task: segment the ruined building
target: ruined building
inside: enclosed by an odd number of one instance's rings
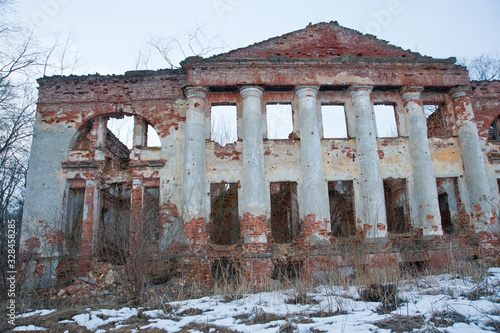
[[[209,58],[191,57],[182,62],[179,70],[131,71],[121,75],[97,75],[41,78],[34,137],[28,175],[21,252],[30,277],[52,282],[70,271],[85,272],[94,258],[121,264],[140,242],[146,242],[156,255],[176,264],[183,277],[210,284],[226,264],[258,284],[276,276],[279,272],[306,278],[356,265],[385,268],[415,263],[440,266],[453,256],[453,248],[470,249],[470,256],[498,257],[497,239],[500,167],[500,82],[471,82],[465,67],[455,64],[455,58],[436,59],[396,47],[374,37],[331,23],[312,24],[301,30]],[[237,140],[224,144],[216,143],[211,115],[217,110],[236,123]],[[133,117],[133,145],[130,149],[106,127],[111,118]],[[147,142],[152,130],[158,134],[162,145],[155,147]],[[365,250],[362,262],[354,262],[354,255],[345,248]],[[270,119],[281,119],[278,125]]]

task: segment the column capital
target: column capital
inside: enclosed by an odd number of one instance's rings
[[[403,99],[411,99],[415,98],[417,96],[419,97],[422,92],[423,92],[424,88],[419,86],[407,86],[409,87],[405,87],[401,88],[399,92]],[[416,96],[414,97],[412,98],[412,96]]]
[[[373,86],[350,86],[347,91],[352,95],[356,93],[366,93],[370,94],[373,89]]]
[[[139,187],[143,185],[143,178],[135,178],[133,179],[132,180],[132,187],[135,188]]]
[[[203,87],[185,87],[184,89],[184,93],[187,98],[196,98],[205,99],[209,91],[207,88]]]
[[[314,97],[319,91],[319,87],[315,86],[297,86],[295,89],[295,94],[300,98],[306,97],[306,94],[312,94]]]
[[[96,185],[96,180],[92,179],[86,179],[85,182],[86,187],[95,187]]]
[[[468,87],[464,86],[456,86],[458,87],[451,88],[448,92],[448,93],[452,99],[455,99],[467,96]]]
[[[262,95],[264,91],[264,90],[262,87],[258,86],[243,86],[239,89],[241,97],[244,98],[252,96],[260,98]]]

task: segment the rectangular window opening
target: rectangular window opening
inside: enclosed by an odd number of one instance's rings
[[[217,142],[219,145],[224,146],[227,144],[233,143],[237,141],[237,105],[211,105],[211,137],[212,141]]]
[[[463,208],[459,194],[457,178],[455,177],[448,178],[436,178],[437,189],[438,193],[439,208],[441,217],[441,222],[443,233],[448,234],[452,234],[459,231],[460,222],[459,219],[459,210]]]
[[[407,193],[406,179],[384,179],[383,183],[384,185],[384,190],[387,220],[387,226],[388,232],[395,234],[403,234],[410,231],[410,225],[411,221],[409,217],[409,209]]]
[[[144,191],[143,208],[143,218],[144,228],[142,236],[152,240],[153,241],[159,241],[161,232],[160,217],[160,192],[158,187],[146,187]]]
[[[497,117],[491,124],[489,128],[488,137],[489,141],[496,142],[500,141],[499,125],[500,117]]]
[[[69,191],[68,214],[68,221],[66,229],[66,239],[67,247],[69,251],[71,256],[77,256],[80,252],[82,237],[82,228],[83,218],[85,199],[85,188],[83,187],[81,188],[70,188]]]
[[[215,183],[210,185],[211,207],[209,231],[210,233],[211,243],[219,245],[229,245],[236,244],[240,239],[240,227],[238,209],[238,187],[237,183]]]
[[[330,181],[328,184],[328,190],[330,213],[330,219],[332,234],[335,237],[348,237],[356,235],[353,186],[353,181]]]
[[[376,120],[377,137],[398,137],[398,133],[396,117],[395,112],[395,106],[391,104],[375,104],[373,108],[374,110],[375,122]]]
[[[322,118],[323,126],[323,136],[325,139],[348,138],[348,134],[347,130],[345,109],[344,105],[321,105]]]
[[[277,243],[290,243],[296,240],[300,232],[299,217],[297,195],[297,182],[274,182],[270,184],[271,204],[271,231],[273,239]]]
[[[427,131],[428,137],[447,137],[447,130],[444,105],[440,104],[430,104],[423,106],[426,119],[427,123]]]
[[[121,265],[125,264],[128,256],[129,248],[130,222],[130,203],[131,193],[130,189],[125,189],[123,184],[114,184],[100,191],[101,199],[101,206],[100,227],[98,253],[100,258],[104,261],[117,265]]]
[[[291,104],[267,104],[266,107],[267,134],[268,139],[289,139],[290,135],[293,131],[293,122],[292,109]]]

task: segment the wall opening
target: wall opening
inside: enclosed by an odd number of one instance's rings
[[[79,132],[78,136],[74,142],[71,147],[71,149],[80,150],[87,150],[90,148],[91,138],[91,134],[92,126],[90,122],[88,122],[86,126],[79,130]]]
[[[428,137],[447,137],[447,130],[445,109],[444,104],[430,104],[423,106],[426,119],[427,123],[427,131]]]
[[[143,210],[143,217],[142,217],[145,229],[145,236],[149,238],[153,241],[159,241],[161,232],[160,217],[160,192],[158,187],[147,187],[144,189]]]
[[[398,135],[397,124],[395,112],[395,106],[391,104],[375,104],[373,107],[376,125],[377,133],[377,137],[397,137]]]
[[[271,231],[273,239],[277,243],[290,243],[296,240],[300,232],[299,215],[297,197],[297,182],[273,182],[270,184],[271,204]]]
[[[291,279],[295,279],[300,278],[300,274],[303,264],[301,261],[291,260],[277,260],[274,265],[272,274],[270,279],[277,280],[281,280],[290,281]]]
[[[210,222],[209,229],[211,241],[213,244],[222,245],[229,245],[236,244],[240,239],[240,227],[238,211],[238,187],[237,183],[215,183],[210,185],[211,205]]]
[[[110,117],[107,122],[107,127],[129,150],[132,149],[133,144],[134,116],[125,115],[121,118],[116,118]]]
[[[215,282],[225,283],[238,281],[241,275],[241,267],[239,263],[233,258],[215,258],[211,267],[212,277]]]
[[[292,108],[291,104],[267,104],[266,107],[267,134],[267,139],[289,139],[290,135],[293,131],[293,117]]]
[[[161,141],[158,134],[154,128],[149,124],[147,125],[146,142],[146,146],[149,147],[161,147]]]
[[[98,253],[101,259],[116,265],[121,265],[125,264],[128,256],[129,248],[130,222],[130,203],[131,191],[124,188],[124,184],[114,184],[100,191],[101,199],[101,206],[100,225]]]
[[[347,130],[345,109],[344,105],[321,105],[322,118],[323,128],[323,137],[326,139],[344,138],[348,138],[348,134]]]
[[[442,193],[438,195],[438,196],[440,215],[441,217],[442,229],[445,234],[452,234],[454,230],[453,225],[451,221],[451,216],[449,206],[448,194],[446,193]]]
[[[500,141],[499,127],[500,117],[497,117],[492,123],[489,128],[488,137],[490,142],[491,141],[496,141],[496,142]]]
[[[219,145],[224,146],[229,143],[233,143],[237,141],[237,109],[236,105],[211,105],[211,137],[212,141],[217,142]]]
[[[68,219],[66,228],[65,232],[66,238],[67,248],[71,256],[77,256],[80,252],[82,237],[82,228],[83,218],[85,199],[85,187],[79,188],[69,188],[68,207]]]
[[[347,237],[354,236],[356,233],[353,185],[353,181],[332,181],[328,183],[328,189],[330,213],[330,219],[332,234],[335,237]]]
[[[110,116],[107,122],[107,127],[121,143],[125,145],[130,150],[135,145],[139,147],[161,147],[161,141],[157,132],[151,125],[140,116],[124,115],[118,115],[114,117]],[[137,118],[137,122],[141,127],[135,129],[135,118]],[[134,136],[138,136],[139,138],[134,141]]]
[[[459,211],[462,210],[462,215],[466,216],[460,197],[458,186],[458,182],[456,177],[449,178],[436,178],[440,213],[441,217],[442,229],[445,234],[452,234],[457,232],[460,224],[459,217]]]
[[[410,232],[410,227],[409,208],[407,196],[407,192],[406,179],[383,179],[385,200],[387,223],[388,232],[395,234],[400,234]]]

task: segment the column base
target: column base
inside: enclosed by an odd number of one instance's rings
[[[310,214],[306,216],[305,215],[304,220],[305,238],[309,245],[326,245],[330,244],[328,232],[328,223],[330,222],[325,219],[321,220],[317,219],[315,214]]]

